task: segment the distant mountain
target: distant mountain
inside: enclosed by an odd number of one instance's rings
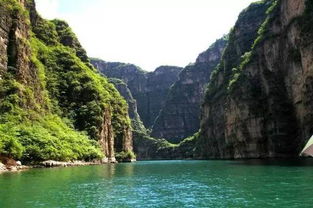
[[[211,72],[212,72],[220,61],[222,54],[227,43],[227,37],[223,37],[212,44],[209,49],[199,55],[195,63],[187,66],[183,69],[179,75],[179,78],[169,90],[169,94],[153,126],[151,136],[159,138],[164,138],[173,143],[178,143],[183,140],[183,139],[192,135],[198,131],[200,127],[200,107],[203,100],[205,89],[210,79]]]
[[[147,130],[153,126],[154,122],[166,100],[170,87],[174,82],[178,80],[178,75],[183,68],[172,66],[161,66],[157,68],[154,72],[147,72],[132,64],[128,64],[115,62],[107,62],[97,59],[91,59],[91,63],[105,76],[111,78],[116,78],[122,80],[126,84],[137,103],[137,109],[141,119]]]

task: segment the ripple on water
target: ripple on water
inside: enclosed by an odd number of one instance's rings
[[[17,174],[0,175],[0,207],[33,207],[110,207],[210,207],[286,207],[291,208],[310,207],[313,202],[311,195],[313,184],[313,166],[288,166],[277,163],[273,165],[224,161],[152,161],[127,164],[116,164],[110,165],[39,170],[33,170]]]

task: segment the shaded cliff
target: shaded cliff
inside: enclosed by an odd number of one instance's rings
[[[252,4],[249,8],[242,12],[235,26],[230,35],[229,42],[219,66],[213,74],[206,96],[202,111],[200,138],[197,145],[197,156],[203,158],[250,158],[283,157],[297,156],[305,143],[313,134],[312,123],[312,108],[313,38],[313,5],[311,0],[283,0],[279,1],[265,1]]]
[[[104,158],[109,161],[115,161],[115,152],[125,152],[132,151],[132,139],[130,121],[127,111],[127,104],[112,84],[95,72],[77,38],[65,22],[58,20],[48,21],[43,19],[37,14],[34,1],[14,0],[2,0],[0,6],[0,49],[1,53],[0,60],[0,154],[15,159],[21,159],[26,162],[40,161],[49,159],[58,160],[88,160]]]
[[[127,85],[122,80],[114,78],[110,78],[109,81],[114,84],[117,89],[127,102],[129,107],[128,111],[131,119],[132,127],[133,141],[134,151],[136,155],[137,160],[175,159],[181,159],[192,158],[195,140],[189,138],[185,140],[179,144],[172,144],[164,139],[159,139],[149,136],[149,133],[144,126],[137,111],[137,103]]]
[[[177,159],[188,158],[181,155],[185,155],[185,153],[181,154],[176,153],[177,145],[174,145],[163,139],[152,138],[149,134],[148,130],[144,126],[137,111],[137,103],[128,87],[122,80],[114,78],[110,78],[109,81],[114,84],[117,89],[127,102],[129,107],[128,109],[129,115],[131,119],[133,139],[134,152],[136,155],[137,160],[166,159],[173,159],[175,158]]]
[[[205,88],[210,79],[210,74],[220,61],[223,51],[227,42],[226,37],[218,40],[207,50],[199,55],[195,63],[184,68],[179,75],[179,80],[175,82],[170,91],[165,103],[153,126],[152,133],[151,135],[158,138],[166,138],[169,142],[178,143],[184,139],[192,135],[198,131],[200,127],[200,107],[203,100]]]
[[[137,111],[137,102],[133,97],[131,92],[126,84],[122,80],[114,78],[109,78],[109,81],[114,84],[114,85],[121,95],[124,97],[128,104],[128,110],[129,116],[131,120],[133,130],[136,131],[144,133],[147,133],[147,131],[143,124],[139,115]]]
[[[178,75],[182,68],[170,66],[163,66],[159,67],[153,72],[147,72],[134,65],[114,62],[106,62],[101,60],[95,59],[91,59],[91,63],[104,75],[111,78],[117,78],[122,80],[126,83],[137,103],[138,109],[138,113],[140,117],[146,128],[151,128],[163,105],[168,94],[169,88],[174,82],[178,80]]]

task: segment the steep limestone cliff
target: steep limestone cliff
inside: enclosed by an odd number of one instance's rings
[[[28,85],[34,92],[35,96],[33,101],[29,98],[27,102],[40,103],[43,98],[42,89],[40,85],[38,84],[39,82],[38,74],[36,74],[35,66],[29,61],[29,57],[31,53],[31,48],[27,42],[30,37],[30,25],[29,20],[26,13],[23,9],[27,4],[23,1],[15,2],[6,1],[1,4],[0,11],[0,53],[1,51],[0,60],[0,78],[3,82],[10,76],[14,76],[16,80],[23,84]],[[6,96],[3,93],[1,96],[2,97]],[[23,103],[22,105],[26,105],[28,103]]]
[[[114,84],[117,89],[127,102],[129,107],[128,111],[131,119],[132,127],[133,140],[134,152],[136,155],[137,160],[166,159],[176,159],[191,158],[190,153],[194,146],[195,145],[182,145],[184,149],[179,146],[181,145],[174,145],[163,139],[152,138],[147,130],[144,126],[137,111],[137,106],[136,101],[133,97],[128,87],[122,80],[114,78],[110,78],[109,81]]]
[[[179,80],[174,83],[170,90],[169,94],[163,107],[154,124],[151,135],[158,138],[164,138],[173,143],[178,143],[184,139],[194,134],[199,130],[200,118],[200,106],[203,99],[205,88],[210,78],[210,74],[220,61],[222,53],[227,42],[226,37],[223,38],[218,40],[207,50],[199,55],[195,63],[190,65],[183,69],[179,76]]]
[[[117,78],[122,80],[126,83],[132,94],[132,95],[137,102],[138,112],[146,128],[151,128],[155,120],[158,115],[160,110],[164,104],[166,98],[170,87],[174,82],[178,80],[178,75],[181,70],[179,67],[165,66],[158,67],[154,72],[146,72],[134,65],[130,64],[119,63],[113,62],[106,62],[101,60],[93,59],[92,58],[91,62],[102,74],[110,78]]]
[[[311,0],[279,0],[277,1],[265,1],[251,5],[248,9],[241,14],[230,36],[230,40],[220,65],[215,72],[208,89],[202,111],[201,129],[196,151],[198,158],[250,158],[283,157],[297,156],[303,146],[313,133],[312,123],[313,115],[312,103],[313,49],[313,15],[313,5]],[[250,14],[259,13],[257,17],[251,18]],[[248,37],[251,42],[244,39]]]
[[[48,21],[43,19],[37,14],[34,0],[0,0],[0,49],[1,53],[0,60],[0,154],[15,159],[21,159],[26,162],[45,160],[49,159],[58,160],[71,160],[75,159],[86,160],[99,159],[105,156],[110,161],[115,162],[115,152],[125,152],[132,151],[132,137],[126,102],[114,87],[104,78],[95,72],[77,38],[66,23],[60,20]]]

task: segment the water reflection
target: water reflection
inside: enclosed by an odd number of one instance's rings
[[[119,172],[123,174],[120,174],[126,177],[132,177],[134,174],[134,169],[137,167],[133,164],[129,163],[126,163],[118,165],[119,171]]]
[[[101,168],[98,169],[101,170],[101,174],[102,172],[104,177],[109,179],[114,177],[115,175],[116,169],[115,164],[109,164],[105,165],[103,168],[99,169]]]
[[[32,170],[15,174],[0,175],[0,207],[33,207],[116,207],[249,207],[304,207],[313,203],[311,195],[313,183],[313,171],[312,160],[291,161],[277,160],[215,161],[160,161],[119,164],[111,164],[96,166]]]
[[[266,159],[260,160],[262,159],[256,159],[240,160],[232,161],[231,164],[236,165],[250,165],[255,166],[253,165],[260,166],[280,166],[295,167],[312,166],[313,168],[313,158],[291,158],[287,159]]]

